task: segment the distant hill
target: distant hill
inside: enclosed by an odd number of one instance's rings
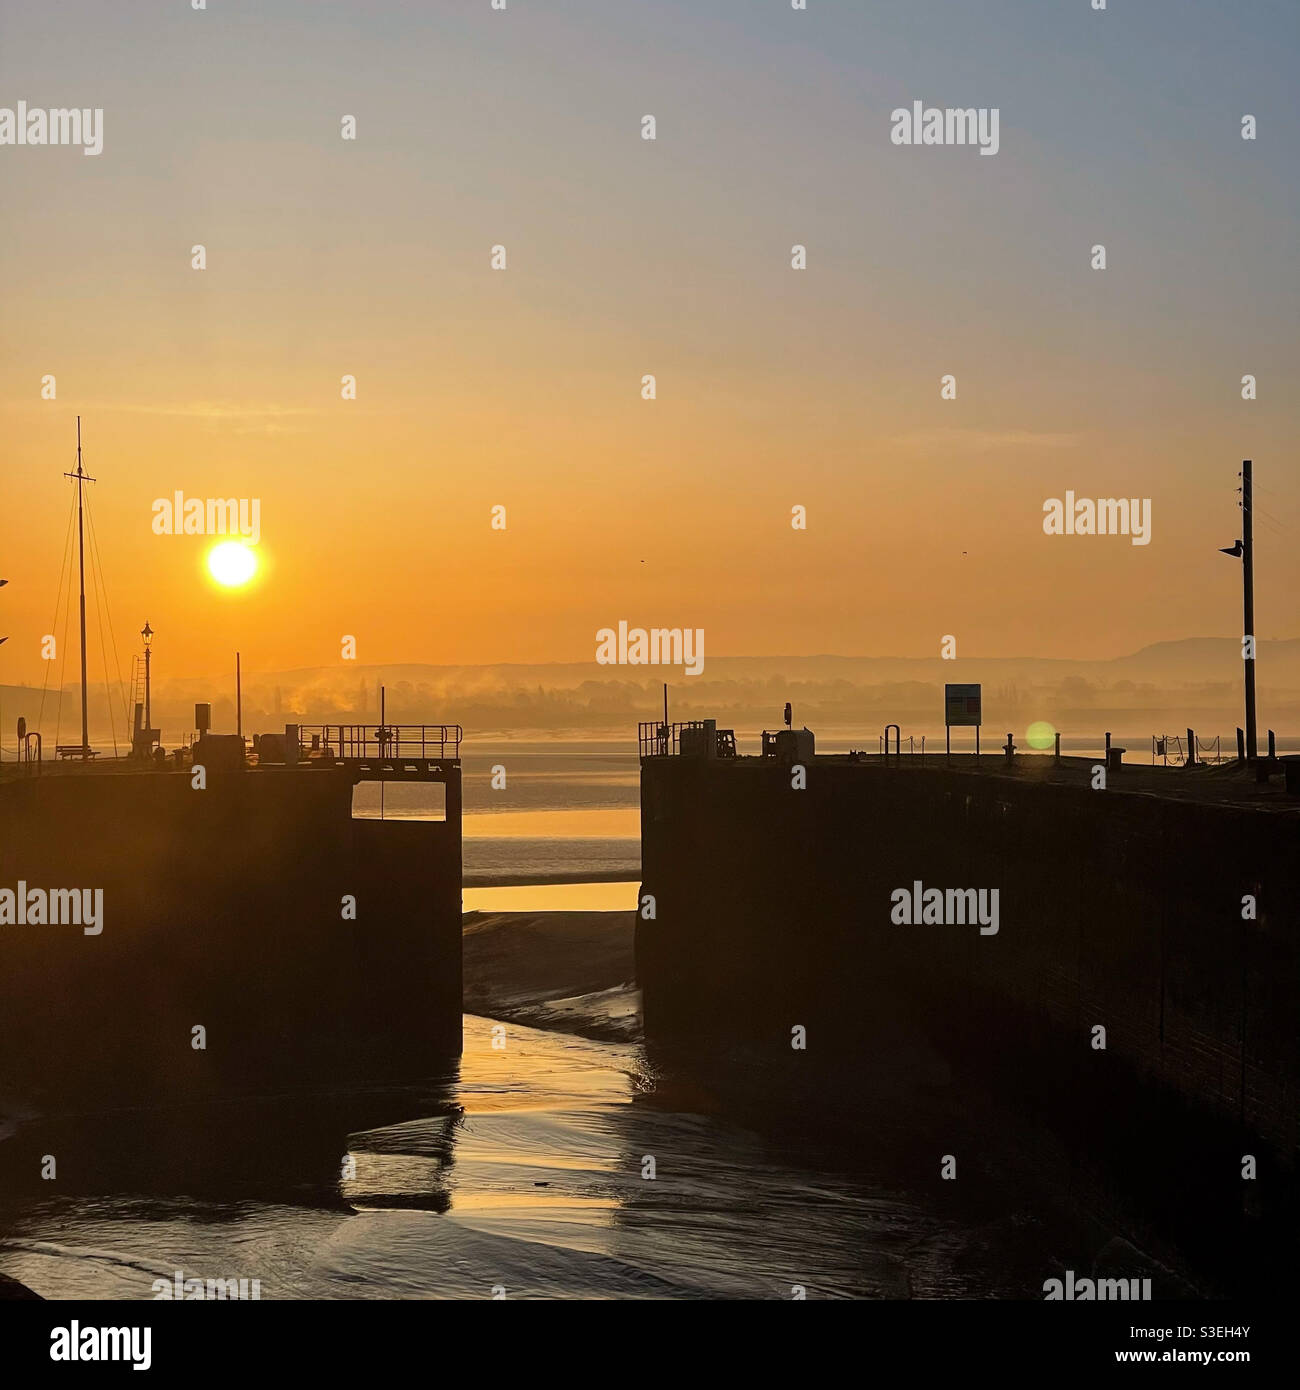
[[[745,729],[776,725],[786,699],[795,703],[797,720],[813,727],[875,731],[888,720],[920,733],[942,727],[942,686],[946,681],[983,682],[987,724],[1014,730],[1040,718],[1065,729],[1183,729],[1189,722],[1226,735],[1242,720],[1240,642],[1231,638],[1192,638],[1153,644],[1131,654],[1106,661],[964,656],[959,660],[831,655],[707,658],[702,675],[687,678],[678,667],[607,667],[592,663],[463,665],[393,664],[244,673],[244,731],[277,729],[287,722],[378,722],[378,684],[385,684],[389,722],[460,722],[469,733],[633,730],[636,720],[658,718],[667,679],[673,719],[712,717]],[[171,747],[192,727],[195,701],[212,702],[216,729],[234,729],[233,681],[159,677],[153,691],[154,719]],[[1261,726],[1300,733],[1300,639],[1261,642],[1258,669]],[[22,712],[34,728],[41,692],[21,687],[0,687],[0,724],[5,748],[13,752],[15,717]],[[108,708],[102,684],[91,695],[91,732],[96,742],[108,742]],[[79,695],[75,685],[64,689],[61,742],[79,734]],[[58,691],[45,692],[46,739],[52,744]],[[119,740],[125,742],[123,711],[114,711]]]

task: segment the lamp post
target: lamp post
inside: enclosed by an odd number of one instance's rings
[[[8,579],[0,578],[0,587],[4,587],[8,583]],[[0,636],[0,645],[7,641],[7,636]],[[0,759],[2,759],[3,753],[2,740],[0,740]]]
[[[1256,646],[1254,628],[1253,559],[1253,469],[1251,460],[1243,460],[1241,477],[1242,537],[1231,547],[1220,549],[1222,553],[1241,559],[1243,564],[1243,649],[1245,700],[1245,733],[1246,755],[1249,760],[1255,760],[1258,754],[1256,716],[1255,671]]]
[[[151,643],[154,634],[147,620],[141,633],[145,649],[145,725],[146,737],[151,739],[151,675],[150,671],[151,655]]]

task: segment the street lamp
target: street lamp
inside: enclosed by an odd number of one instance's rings
[[[153,632],[147,620],[141,634],[145,648],[145,723],[146,737],[151,739],[151,700],[150,677],[151,647]]]
[[[1254,602],[1253,567],[1253,469],[1251,460],[1244,460],[1241,475],[1242,536],[1236,540],[1232,547],[1220,548],[1220,552],[1243,561],[1243,651],[1245,698],[1245,751],[1248,759],[1255,760],[1258,752],[1256,718]]]

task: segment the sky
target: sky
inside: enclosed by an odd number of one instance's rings
[[[1234,492],[1242,457],[1256,463],[1258,635],[1300,636],[1300,472],[1297,468],[1300,7],[1288,2],[1028,0],[974,5],[965,0],[635,3],[619,0],[350,3],[162,3],[7,6],[0,10],[0,105],[103,108],[103,150],[0,145],[0,571],[0,683],[40,683],[56,605],[80,415],[108,605],[124,653],[148,618],[157,663],[179,676],[226,670],[237,648],[250,670],[339,665],[349,635],[359,662],[594,662],[599,628],[628,624],[703,629],[707,654],[936,655],[951,634],[961,655],[1108,658],[1169,638],[1240,634],[1240,570],[1216,551],[1240,534]],[[205,573],[209,537],[155,535],[153,502],[175,494],[259,500],[258,577],[223,591]],[[913,103],[999,110],[1000,150],[893,145],[890,112]],[[1150,499],[1151,541],[1043,534],[1043,503],[1065,495]],[[1257,376],[1258,400],[1240,399],[1244,374]],[[1241,140],[1242,115],[1257,117],[1258,139]]]

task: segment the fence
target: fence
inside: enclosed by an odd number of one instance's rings
[[[357,762],[362,761],[439,760],[457,759],[464,730],[458,725],[322,725],[299,727],[299,746],[303,756],[332,754],[337,760]]]

